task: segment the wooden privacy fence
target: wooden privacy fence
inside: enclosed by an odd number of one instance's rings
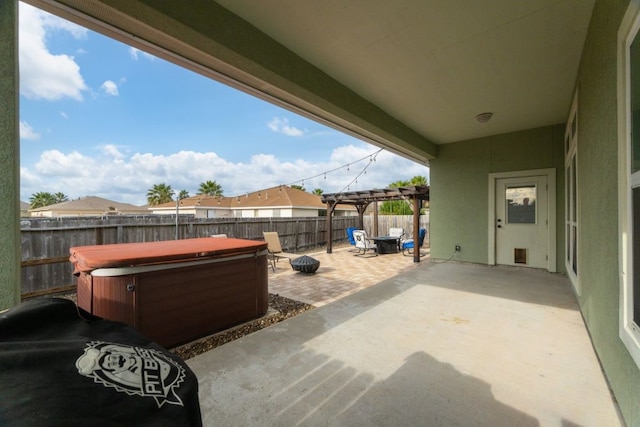
[[[69,248],[76,246],[174,240],[176,235],[176,216],[161,216],[136,216],[60,218],[42,218],[24,219],[21,223],[21,274],[21,287],[23,298],[55,292],[67,291],[75,288],[69,256]],[[277,231],[284,251],[298,253],[325,246],[327,242],[326,217],[292,218],[197,218],[180,216],[178,223],[178,239],[206,237],[216,234],[225,234],[229,237],[263,241],[262,231]],[[346,242],[346,228],[357,226],[358,217],[333,217],[334,244]],[[411,216],[381,216],[378,221],[380,234],[386,233],[389,227],[403,227],[407,233],[411,231]],[[373,228],[373,220],[365,215],[365,228],[371,235]]]
[[[413,215],[378,215],[378,235],[387,235],[389,228],[404,228],[404,239],[411,238],[413,234]],[[364,224],[364,228],[369,236],[374,236],[374,220],[372,215],[365,215],[363,219]],[[428,231],[429,223],[429,214],[427,210],[427,214],[421,214],[419,220],[420,228],[426,228]],[[429,233],[427,233],[424,245],[428,247],[428,241]]]

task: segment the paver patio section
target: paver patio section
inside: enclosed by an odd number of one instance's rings
[[[315,274],[307,274],[293,271],[287,260],[278,260],[276,272],[269,271],[269,292],[319,307],[371,286],[400,273],[405,272],[418,267],[422,263],[413,263],[413,256],[404,256],[400,253],[371,256],[369,252],[364,256],[358,256],[352,245],[334,248],[332,254],[328,254],[324,251],[315,251],[304,254],[320,261],[320,266]],[[429,248],[422,248],[423,257],[420,262],[428,262]]]
[[[583,322],[568,280],[564,276],[539,271],[455,263],[408,262],[410,268],[351,294],[327,304],[186,361],[199,378],[201,408],[205,425],[325,425],[348,426],[374,425],[483,426],[615,426],[622,425]],[[353,258],[369,263],[383,260],[381,256],[366,261],[348,254],[332,254],[337,263],[325,265],[350,276],[345,265]],[[309,283],[298,278],[297,286],[304,289]],[[322,274],[308,276],[320,280]],[[346,283],[344,292],[353,291]]]

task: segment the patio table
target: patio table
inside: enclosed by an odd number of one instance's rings
[[[399,243],[400,238],[393,236],[379,236],[370,238],[375,242],[377,246],[378,254],[383,254],[398,253],[398,249]]]

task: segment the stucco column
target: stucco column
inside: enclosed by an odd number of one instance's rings
[[[20,234],[19,219],[20,215],[19,196],[19,104],[18,37],[18,0],[0,0],[0,101],[0,160],[0,310],[12,307],[20,301]]]

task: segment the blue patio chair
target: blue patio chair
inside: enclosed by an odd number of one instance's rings
[[[356,242],[354,236],[353,237],[353,232],[359,228],[353,227],[348,227],[346,230],[346,234],[350,245],[354,246],[355,247],[356,246]]]
[[[413,254],[413,250],[415,250],[415,245],[413,239],[410,239],[402,241],[401,246],[402,254],[405,255],[405,250],[409,254]],[[418,251],[423,246],[426,233],[426,228],[420,228],[419,231],[418,247],[417,245]]]

